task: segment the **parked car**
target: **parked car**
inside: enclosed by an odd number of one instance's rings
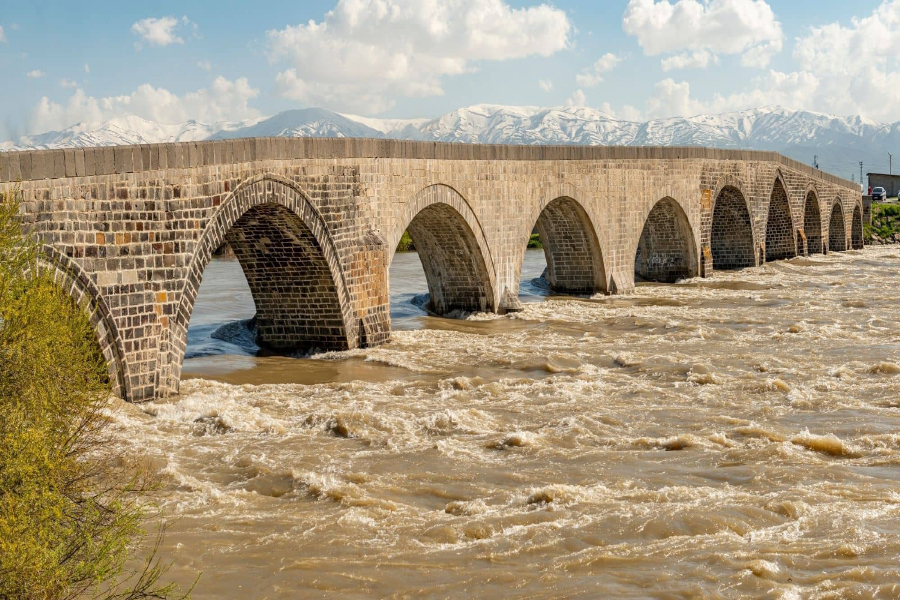
[[[884,187],[875,187],[872,191],[872,201],[884,202],[887,196]]]

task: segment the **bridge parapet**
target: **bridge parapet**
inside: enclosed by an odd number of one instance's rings
[[[177,393],[187,339],[187,327],[206,264],[224,239],[233,245],[255,296],[259,341],[279,349],[306,348],[338,349],[383,343],[389,339],[388,267],[401,234],[408,229],[420,250],[435,312],[514,308],[528,236],[539,230],[548,260],[548,285],[567,293],[628,293],[638,278],[667,281],[804,253],[858,247],[862,240],[861,199],[859,186],[773,153],[695,148],[492,146],[358,139],[263,138],[203,142],[0,153],[0,191],[19,190],[23,225],[37,233],[54,254],[54,264],[80,276],[79,294],[91,294],[103,309],[102,345],[115,360],[120,391],[133,401]]]

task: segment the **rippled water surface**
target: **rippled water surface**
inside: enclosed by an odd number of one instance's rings
[[[427,289],[416,256],[399,254],[391,268],[393,341],[387,346],[301,358],[259,356],[242,320],[253,316],[253,302],[235,261],[214,261],[208,269],[192,321],[182,396],[169,401],[119,407],[115,424],[125,443],[150,453],[166,484],[165,511],[173,518],[162,551],[177,581],[189,582],[202,571],[195,598],[273,598],[286,596],[577,597],[900,597],[900,271],[900,249],[884,247],[777,263],[667,286],[647,284],[628,296],[583,298],[547,297],[529,283],[525,311],[511,316],[446,320],[427,316],[412,300]],[[542,254],[529,252],[524,280],[541,274]]]

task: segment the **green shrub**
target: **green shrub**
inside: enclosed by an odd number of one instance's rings
[[[16,193],[0,200],[0,598],[58,599],[88,596],[110,598],[171,597],[175,588],[157,585],[163,572],[152,551],[140,570],[130,571],[125,567],[143,536],[142,524],[148,516],[143,494],[153,487],[141,468],[118,453],[115,443],[106,435],[110,394],[105,365],[85,311],[54,284],[46,271],[35,269],[38,253],[36,245],[21,234]]]
[[[404,231],[396,249],[397,252],[416,251],[415,245],[408,231]]]
[[[538,233],[531,233],[528,243],[527,248],[531,249],[536,248],[538,249],[543,247]]]

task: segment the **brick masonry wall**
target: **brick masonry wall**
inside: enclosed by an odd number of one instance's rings
[[[664,198],[657,203],[647,217],[638,245],[635,257],[634,270],[636,276],[648,281],[672,283],[679,279],[697,276],[699,269],[698,257],[693,233],[686,216],[677,202],[669,198]]]
[[[231,239],[254,289],[263,337],[276,347],[349,348],[386,342],[390,334],[387,269],[400,236],[408,227],[421,242],[431,291],[441,311],[458,307],[503,310],[517,294],[525,245],[535,225],[551,240],[546,252],[560,275],[582,283],[592,273],[594,291],[627,292],[633,288],[636,256],[648,216],[661,199],[670,198],[683,214],[682,237],[706,275],[719,260],[757,264],[764,255],[769,209],[776,181],[783,181],[793,231],[805,229],[805,202],[812,191],[824,219],[821,229],[831,249],[849,245],[853,212],[861,197],[855,185],[771,153],[722,151],[697,148],[613,148],[478,146],[378,140],[325,140],[276,138],[0,154],[0,192],[20,188],[22,220],[53,250],[53,267],[80,284],[72,293],[89,296],[101,344],[125,398],[140,400],[177,393],[189,319],[204,270],[215,248]],[[641,254],[650,264],[677,259],[662,235],[657,243],[643,243]],[[745,207],[741,227],[714,219],[717,209]],[[837,204],[841,217],[832,228],[831,206]]]

